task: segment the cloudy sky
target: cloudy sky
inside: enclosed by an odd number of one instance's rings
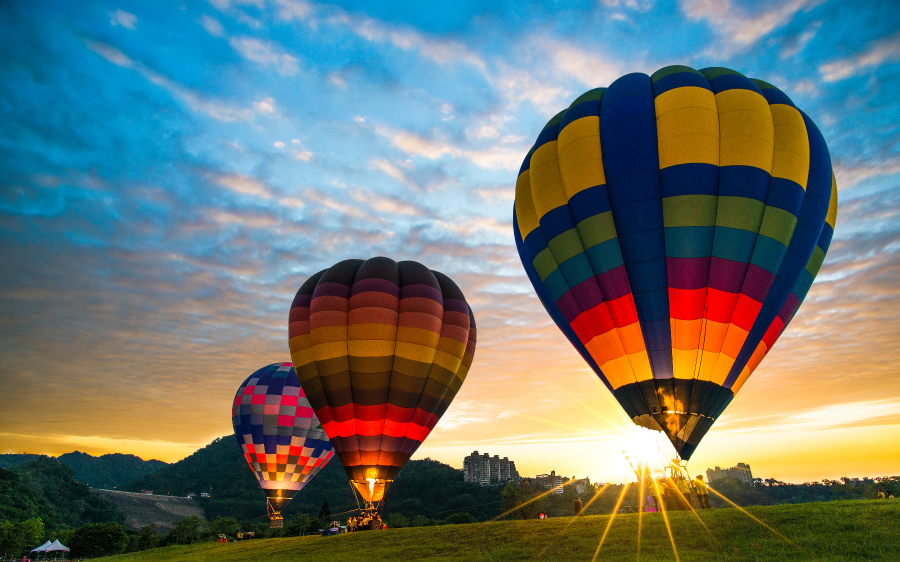
[[[474,308],[480,332],[475,364],[454,404],[418,453],[458,466],[472,449],[513,458],[524,475],[553,471],[604,480],[624,480],[622,428],[629,426],[619,407],[543,311],[521,267],[512,236],[513,190],[519,165],[546,120],[583,92],[635,71],[650,73],[666,65],[726,66],[780,86],[820,127],[831,149],[840,195],[836,237],[810,295],[781,339],[705,439],[690,463],[699,470],[748,461],[757,475],[792,481],[896,473],[900,460],[900,118],[900,6],[884,1],[799,0],[766,2],[617,0],[548,3],[459,1],[424,10],[421,2],[319,4],[293,0],[220,0],[189,2],[10,2],[0,4],[0,399],[0,453],[126,452],[173,462],[230,430],[230,398],[246,376],[266,364],[288,360],[287,314],[294,293],[308,276],[342,259],[382,255],[421,262],[456,279]]]

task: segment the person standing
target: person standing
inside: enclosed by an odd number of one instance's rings
[[[885,495],[881,487],[878,490],[877,499],[885,499]]]
[[[711,508],[709,500],[708,485],[703,480],[703,476],[698,474],[693,482],[693,486],[698,498],[701,508]]]

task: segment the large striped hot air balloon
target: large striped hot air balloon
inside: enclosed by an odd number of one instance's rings
[[[232,411],[232,418],[235,435],[249,465],[267,496],[267,505],[272,528],[281,528],[283,523],[281,512],[287,502],[311,480],[327,463],[333,455],[333,448],[301,389],[291,363],[276,363],[258,370],[245,380],[236,393]]]
[[[682,458],[686,460],[787,326],[809,290],[828,249],[836,219],[837,195],[828,148],[816,125],[780,89],[725,68],[694,69],[671,65],[651,75],[628,74],[606,87],[588,91],[548,122],[522,164],[516,187],[514,229],[519,254],[532,284],[549,314],[637,425],[665,432]]]
[[[380,501],[393,479],[438,422],[460,388],[472,363],[476,339],[475,320],[462,292],[451,279],[416,262],[377,257],[367,260],[345,260],[312,276],[301,286],[292,304],[289,319],[289,346],[299,380],[353,485],[367,503]]]

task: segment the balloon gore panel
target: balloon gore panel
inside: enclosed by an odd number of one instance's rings
[[[774,86],[724,68],[695,69],[672,65],[649,76],[637,73],[623,76],[607,87],[588,91],[547,123],[523,162],[517,180],[513,220],[516,245],[527,274],[546,310],[636,424],[665,432],[682,458],[687,459],[792,319],[821,266],[831,240],[836,219],[837,195],[828,147],[814,123]]]

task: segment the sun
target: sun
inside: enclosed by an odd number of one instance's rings
[[[623,446],[624,460],[629,464],[632,471],[641,471],[648,468],[652,473],[661,471],[664,467],[668,466],[675,455],[674,449],[662,433],[637,426],[633,426],[625,430],[626,435],[620,438]],[[640,480],[639,476],[635,474],[636,479]]]

